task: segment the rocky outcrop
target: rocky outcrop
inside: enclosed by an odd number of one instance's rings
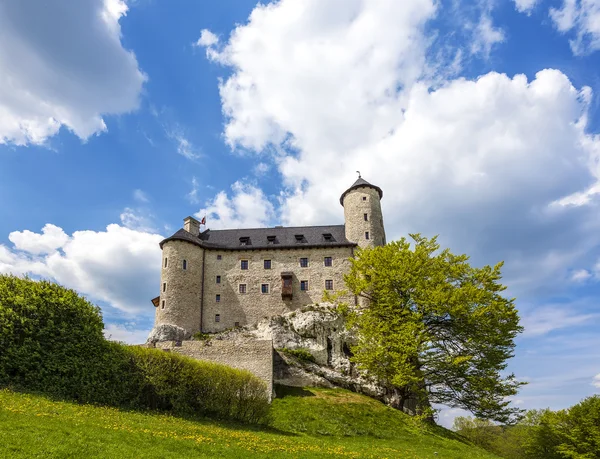
[[[189,338],[189,334],[182,328],[175,325],[165,324],[153,328],[149,335],[147,339],[147,344],[154,344],[158,342],[171,341],[182,341]]]
[[[341,387],[373,397],[393,407],[414,415],[417,409],[417,402],[415,398],[394,387],[387,387],[369,379],[359,372],[351,361],[351,347],[357,338],[346,328],[344,319],[332,307],[314,305],[292,312],[266,319],[258,323],[254,329],[242,331],[247,336],[252,335],[257,339],[271,339],[276,352],[274,363],[274,383],[290,386],[303,387],[307,386],[320,387]],[[294,350],[305,350],[313,356],[314,362],[295,355]]]

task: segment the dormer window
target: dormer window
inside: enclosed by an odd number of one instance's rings
[[[331,233],[324,233],[323,236],[324,241],[327,242],[332,242],[334,241],[333,237]]]
[[[250,238],[248,237],[241,237],[239,238],[240,244],[240,246],[245,246],[250,244]]]
[[[300,234],[296,234],[295,237],[296,243],[305,243],[306,241],[304,235]]]
[[[271,244],[275,244],[276,242],[276,236],[267,236],[267,243],[271,245]]]

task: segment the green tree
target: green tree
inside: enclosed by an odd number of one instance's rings
[[[555,448],[561,455],[560,457],[575,459],[591,459],[600,458],[600,396],[595,395],[587,398],[567,410],[563,410],[556,413],[555,429],[559,438],[559,445]]]
[[[466,438],[474,444],[485,449],[492,451],[495,443],[502,434],[502,428],[491,421],[487,419],[481,419],[468,416],[464,417],[460,416],[454,419],[453,426],[453,430],[454,430]]]
[[[441,251],[436,237],[428,239],[417,234],[412,236],[414,247],[404,238],[381,247],[358,251],[344,280],[349,289],[361,298],[358,309],[341,304],[340,311],[347,315],[349,325],[358,330],[358,342],[352,349],[354,362],[369,375],[384,383],[403,390],[406,397],[417,394],[425,407],[428,401],[469,410],[478,417],[506,423],[513,421],[521,411],[510,407],[507,397],[515,395],[521,383],[512,374],[503,376],[507,360],[513,356],[514,339],[522,330],[513,300],[502,297],[501,292],[507,288],[500,284],[502,262],[493,267],[476,268],[469,266],[467,255],[454,255],[448,250]]]

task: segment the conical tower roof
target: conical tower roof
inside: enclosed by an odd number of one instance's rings
[[[383,192],[381,188],[375,185],[373,185],[365,180],[360,176],[356,181],[355,181],[353,185],[346,190],[340,197],[340,203],[343,207],[343,201],[346,194],[355,189],[363,187],[368,187],[373,189],[377,191],[381,200],[383,196]]]

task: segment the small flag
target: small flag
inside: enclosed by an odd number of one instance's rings
[[[204,216],[201,221],[200,224],[201,225],[205,225],[206,223],[206,216]]]

